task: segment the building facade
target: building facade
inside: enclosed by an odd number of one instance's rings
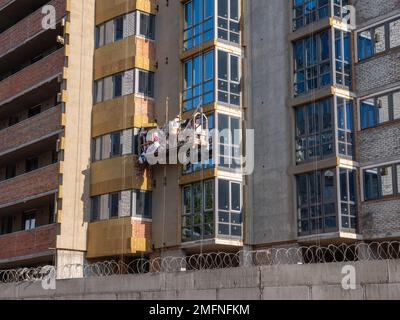
[[[139,257],[150,259],[166,256],[182,256],[206,252],[232,252],[265,247],[379,241],[398,238],[400,230],[400,143],[399,138],[400,98],[400,1],[294,0],[191,0],[169,1],[143,0],[60,0],[44,1],[0,0],[0,245],[0,268],[44,264],[58,265],[115,259],[127,261]],[[202,129],[233,132],[233,136],[209,140],[209,153],[215,156],[206,162],[194,161],[189,164],[150,164],[140,160],[144,149],[143,133],[156,128],[166,128],[174,121],[196,124],[196,114],[203,116]],[[254,173],[247,175],[239,157],[253,149],[245,143],[249,128],[254,130]],[[43,28],[43,22],[49,5],[55,9],[55,28]]]

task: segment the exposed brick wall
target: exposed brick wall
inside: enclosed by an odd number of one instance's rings
[[[145,117],[154,118],[155,114],[155,104],[153,100],[151,100],[136,96],[135,99],[135,115],[139,115]]]
[[[24,231],[7,235],[0,236],[0,260],[6,259],[46,252],[51,248],[55,248],[56,244],[57,225],[54,224],[42,227],[29,231]]]
[[[62,48],[34,64],[29,66],[8,78],[0,82],[0,105],[6,100],[14,96],[23,91],[27,90],[41,82],[62,72],[62,69],[64,65],[64,48]]]
[[[396,50],[390,54],[372,58],[368,61],[362,62],[356,65],[356,76],[358,88],[358,93],[362,95],[373,89],[377,89],[400,81],[400,50]]]
[[[366,21],[383,15],[388,14],[393,11],[400,8],[400,0],[355,0],[353,2],[356,8],[357,12],[357,23],[360,24]]]
[[[58,188],[58,182],[59,164],[54,164],[49,166],[48,166],[26,174],[20,176],[13,179],[4,181],[0,183],[0,205],[2,205],[26,198],[41,194]]]
[[[26,120],[4,130],[0,131],[0,155],[6,151],[27,143],[61,130],[61,107],[58,106],[45,111],[34,117]]]
[[[43,15],[40,8],[33,13],[10,28],[4,32],[0,34],[0,56],[17,47],[22,44],[26,41],[42,31],[42,23]],[[66,15],[66,0],[53,0],[47,4],[54,6],[56,10],[56,20],[58,21]]]
[[[135,38],[136,46],[136,55],[149,58],[150,60],[154,60],[156,59],[156,55],[155,46],[154,42],[149,40],[144,39],[144,38],[137,37]]]
[[[358,138],[359,153],[361,166],[367,165],[371,163],[376,163],[398,159],[400,159],[400,122],[384,125],[380,127],[365,130],[360,132]]]
[[[390,237],[390,233],[400,232],[400,199],[395,199],[393,200],[382,201],[376,202],[367,202],[362,205],[362,213],[360,221],[360,226],[361,232],[364,236],[369,237],[378,236],[382,236],[382,234],[386,234]]]
[[[133,237],[138,238],[145,238],[150,240],[152,236],[152,222],[134,220],[133,225]]]

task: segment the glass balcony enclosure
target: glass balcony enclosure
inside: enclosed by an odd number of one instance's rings
[[[354,153],[354,130],[353,101],[336,96],[304,105],[296,108],[295,113],[296,151],[296,163],[298,164],[315,161],[338,156],[352,160]]]
[[[243,239],[242,186],[240,181],[220,177],[187,185],[182,188],[182,242],[190,242],[213,239],[217,238],[227,240],[235,240],[239,241]]]
[[[328,17],[335,17],[341,19],[348,15],[348,11],[342,9],[349,4],[349,0],[293,0],[293,31],[298,30],[308,25],[321,20]]]
[[[328,233],[341,231],[355,233],[357,229],[357,203],[356,180],[356,169],[351,169],[338,167],[325,170],[319,170],[297,176],[297,197],[298,219],[298,228],[299,236]]]
[[[241,60],[240,56],[220,49],[216,49],[200,54],[186,60],[183,65],[183,93],[182,97],[183,103],[183,112],[189,111],[197,108],[202,105],[206,105],[215,102],[229,106],[239,108],[241,105]]]
[[[350,38],[350,33],[336,28],[331,28],[326,30],[305,38],[298,40],[293,43],[294,66],[294,93],[295,97],[305,94],[330,86],[335,86],[348,90],[352,90],[352,60]]]
[[[240,4],[239,0],[192,0],[184,3],[183,50],[186,51],[214,39],[236,45],[240,45]]]

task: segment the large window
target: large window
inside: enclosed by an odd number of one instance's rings
[[[135,11],[115,18],[96,27],[96,49],[103,46],[128,37],[136,35],[138,36],[142,36],[148,39],[154,39],[155,31],[155,16],[139,11]]]
[[[371,168],[363,170],[364,188],[364,198],[366,201],[383,199],[383,198],[392,196],[400,194],[400,164],[394,164],[392,165],[386,165],[374,168]]]
[[[196,163],[190,163],[186,165],[183,166],[183,175],[186,175],[194,173],[204,169],[204,170],[209,169],[214,167],[215,163],[213,155],[214,147],[213,149],[214,141],[214,137],[213,137],[215,125],[215,115],[213,114],[208,114],[207,116],[208,120],[209,140],[209,145],[208,158],[206,161],[202,161],[201,156],[201,150],[199,150],[198,157],[195,162]]]
[[[311,91],[331,84],[332,83],[330,53],[330,35],[329,31],[325,31],[319,34],[294,42],[294,91],[296,96],[307,93]]]
[[[202,105],[210,103],[214,101],[214,51],[210,51],[210,52],[197,56],[192,59],[185,61],[184,66],[183,100],[183,110],[186,111],[197,108]]]
[[[209,238],[213,238],[215,235],[214,202],[214,181],[212,180],[201,182],[186,186],[183,189],[182,235],[182,241],[185,242],[196,241]]]
[[[395,19],[387,22],[358,32],[358,37],[357,35],[358,43],[358,59],[359,61],[370,58],[378,54],[385,52],[389,50],[400,46],[400,17]]]
[[[120,131],[109,134],[104,135],[93,139],[92,148],[92,162],[104,160],[124,155],[138,154],[138,129],[128,129],[126,130]]]
[[[240,7],[239,0],[218,0],[218,39],[227,41],[238,44],[240,43]]]
[[[193,0],[184,4],[184,19],[183,42],[183,46],[184,50],[190,49],[214,38],[214,0]]]
[[[354,153],[354,146],[353,148],[354,140],[354,125],[353,106],[353,102],[344,98],[336,97],[337,105],[337,111],[338,143],[338,153],[344,156],[353,157]]]
[[[235,106],[240,106],[240,91],[241,93],[240,84],[240,57],[228,53],[224,51],[218,50],[218,101],[220,102],[229,104]]]
[[[101,220],[107,220],[115,218],[132,217],[138,217],[151,219],[152,215],[152,193],[138,190],[129,190],[125,191],[119,192],[93,197],[92,199],[91,216],[91,221],[93,222]]]
[[[100,103],[108,100],[135,93],[148,97],[154,97],[154,73],[140,69],[131,69],[124,72],[100,79],[94,82],[93,99],[94,103]]]
[[[299,226],[299,234],[302,235],[315,234],[336,231],[338,227],[337,211],[336,180],[336,172],[333,168],[332,170],[317,171],[299,176],[297,178],[298,216]]]
[[[242,209],[242,188],[241,183],[220,179],[218,179],[218,236],[225,236],[236,237],[241,238],[243,234],[242,226],[243,222]]]
[[[344,169],[340,168],[340,196],[341,214],[341,218],[342,228],[355,230],[357,227],[357,205],[356,182],[356,170],[350,170]]]
[[[231,169],[235,170],[241,167],[241,131],[240,118],[238,118],[218,113],[218,131],[220,136],[219,147],[219,166],[222,168]]]
[[[309,24],[322,19],[328,17],[330,12],[329,7],[330,3],[328,2],[331,0],[293,0],[293,29],[296,30],[301,28]]]
[[[335,151],[334,142],[334,123],[332,99],[327,99],[296,108],[296,159],[298,163],[311,160],[327,157],[333,155]]]
[[[340,86],[349,87],[349,89],[352,85],[352,74],[351,70],[352,62],[351,64],[352,59],[351,55],[350,38],[350,33],[341,31],[335,29],[335,54],[336,64],[335,62],[336,70],[336,85]]]
[[[371,98],[365,99],[360,101],[360,117],[361,129],[365,129],[374,127],[387,122],[396,120],[400,119],[400,90],[387,93]]]

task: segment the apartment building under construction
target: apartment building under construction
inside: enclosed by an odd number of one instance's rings
[[[400,238],[400,0],[355,1],[343,0],[53,0],[0,0],[0,268],[49,264],[61,265],[115,259],[127,261],[139,257],[150,259],[166,256],[184,256],[204,252],[234,252],[254,248],[321,244],[381,241]],[[191,123],[198,113],[203,120],[200,128],[235,133],[226,139],[213,139],[208,147],[210,154],[217,150],[218,158],[186,164],[151,164],[143,160],[143,135],[150,130]],[[254,149],[254,171],[248,175],[238,158]],[[52,12],[43,9],[55,7],[55,27],[43,28],[43,19]],[[254,130],[254,147],[245,144],[248,130]]]

